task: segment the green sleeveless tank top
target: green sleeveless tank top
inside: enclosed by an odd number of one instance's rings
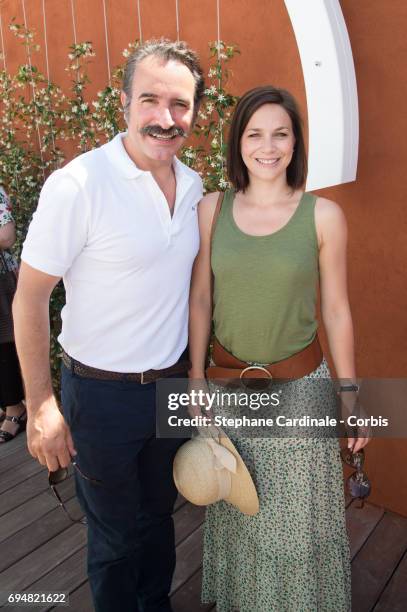
[[[317,330],[316,309],[319,276],[318,257],[319,253],[314,214],[316,196],[304,193],[293,215],[283,227],[270,235],[260,236],[251,236],[240,230],[234,221],[233,212],[234,190],[227,190],[225,195],[212,240],[211,264],[214,276],[214,310],[213,314],[215,335],[221,344],[236,357],[247,362],[270,363],[284,359],[302,350],[314,339]]]

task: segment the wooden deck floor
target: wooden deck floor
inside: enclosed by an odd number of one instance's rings
[[[85,571],[86,543],[86,527],[70,523],[48,489],[46,470],[30,457],[25,447],[25,434],[21,434],[14,440],[0,447],[0,592],[19,591],[70,591],[70,609],[76,612],[89,612],[93,609]],[[349,502],[346,512],[352,553],[353,612],[405,612],[407,608],[407,519],[369,504],[362,511]],[[179,499],[175,511],[177,554],[177,565],[172,588],[172,603],[174,612],[194,612],[210,610],[215,607],[200,605],[199,599],[201,572],[203,510]],[[72,512],[79,511],[73,488],[73,478],[59,486],[64,499],[68,501],[67,506]],[[6,610],[49,610],[45,607],[7,607]]]

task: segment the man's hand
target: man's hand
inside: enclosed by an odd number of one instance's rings
[[[27,441],[30,454],[51,471],[68,466],[71,458],[75,453],[71,436],[53,394],[49,359],[50,343],[49,304],[50,296],[61,277],[47,274],[32,267],[23,261],[20,268],[18,285],[13,304],[13,312],[15,340],[25,386],[28,418],[27,425]]]
[[[27,443],[30,454],[39,461],[42,465],[47,467],[49,471],[55,471],[60,467],[67,467],[70,463],[72,458],[76,453],[70,431],[62,415],[54,398],[50,398],[39,407],[34,413],[30,414],[30,409],[27,424]]]

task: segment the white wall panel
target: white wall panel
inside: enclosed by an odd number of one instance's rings
[[[309,134],[309,170],[306,188],[311,190],[349,182],[355,180],[357,168],[359,133],[357,86],[350,42],[342,11],[338,0],[284,0],[293,27],[301,59],[307,99]]]

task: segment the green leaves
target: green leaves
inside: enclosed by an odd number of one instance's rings
[[[225,88],[229,77],[231,73],[227,65],[239,51],[236,45],[226,45],[222,40],[218,43],[209,43],[211,63],[208,72],[209,83],[205,91],[205,98],[199,112],[194,132],[197,142],[197,146],[183,148],[181,160],[200,173],[204,183],[205,192],[224,190],[229,186],[226,176],[226,142],[227,130],[230,123],[233,109],[237,101],[237,97],[227,92]]]
[[[70,92],[64,92],[58,84],[49,81],[33,62],[33,55],[40,48],[35,42],[35,33],[14,21],[8,27],[27,49],[27,63],[20,65],[13,74],[0,70],[0,181],[11,198],[16,225],[17,239],[14,249],[18,257],[42,187],[47,176],[65,162],[65,153],[74,142],[78,154],[91,149],[110,139],[125,128],[120,96],[123,67],[119,66],[113,70],[111,82],[92,99],[86,90],[90,82],[88,68],[95,55],[91,41],[75,43],[69,47],[66,71],[72,76]],[[225,169],[226,133],[237,98],[225,89],[230,74],[229,63],[239,51],[235,45],[221,43],[209,43],[210,63],[206,96],[199,111],[192,141],[181,153],[181,160],[201,174],[206,191],[225,190],[228,186]],[[65,300],[63,287],[60,283],[52,294],[50,304],[51,338],[51,363],[55,389],[59,390],[59,346],[56,339],[61,328],[60,312]],[[130,42],[122,54],[127,57],[138,47],[139,41]]]

